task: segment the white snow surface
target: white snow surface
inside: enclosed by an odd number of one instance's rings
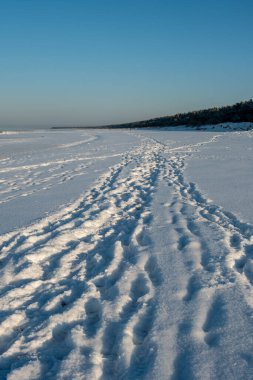
[[[213,130],[198,131],[146,130],[70,130],[1,133],[0,141],[0,379],[51,379],[126,380],[145,379],[152,380],[253,379],[253,203],[251,197],[253,186],[253,132],[244,124],[238,133],[234,125],[224,129],[220,126]]]

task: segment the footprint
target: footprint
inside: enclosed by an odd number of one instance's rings
[[[89,299],[85,305],[86,319],[84,325],[84,330],[86,334],[87,337],[90,338],[95,336],[99,328],[101,323],[102,313],[102,306],[100,302],[97,298],[93,297]]]
[[[157,263],[155,256],[150,256],[144,268],[147,272],[150,279],[153,285],[153,286],[157,287],[157,286],[161,285],[162,281],[163,281],[162,272]]]
[[[238,233],[234,233],[231,237],[230,239],[230,243],[232,247],[238,250],[241,248],[241,237]]]
[[[249,259],[248,259],[245,264],[243,268],[243,270],[248,280],[252,285],[253,283],[253,260]]]
[[[238,272],[242,273],[244,267],[247,259],[245,255],[243,255],[243,256],[236,260],[235,261],[235,268],[236,268]]]
[[[101,318],[102,314],[102,309],[100,301],[96,298],[90,298],[85,305],[85,310],[88,322],[88,324],[94,324],[98,322]]]
[[[149,246],[151,244],[151,240],[147,232],[146,230],[145,232],[145,227],[143,227],[140,232],[136,235],[136,238],[140,246]]]
[[[52,333],[53,339],[57,342],[61,342],[65,340],[68,334],[68,331],[69,329],[67,324],[59,324],[53,329]]]
[[[188,302],[192,300],[195,296],[201,289],[203,285],[202,285],[199,274],[197,273],[196,273],[192,275],[192,276],[189,280],[187,287],[187,293],[183,299],[184,301]]]
[[[178,243],[178,250],[180,251],[184,249],[190,242],[190,240],[189,236],[185,235],[184,235],[180,237]]]
[[[152,307],[150,305],[145,313],[146,314],[141,315],[139,320],[135,326],[133,330],[133,343],[136,345],[140,345],[142,344],[149,333],[152,327],[154,319],[154,308],[150,308]]]
[[[139,274],[136,280],[133,282],[130,293],[133,300],[133,301],[137,302],[138,300],[149,292],[149,288],[147,284],[148,281],[147,280],[144,274]]]
[[[251,259],[253,259],[253,246],[252,244],[250,245],[246,245],[245,248],[245,252],[246,256],[250,258]]]
[[[214,300],[208,312],[206,320],[203,326],[203,331],[206,333],[205,338],[205,342],[211,347],[217,346],[219,343],[221,337],[222,329],[225,326],[227,319],[226,307],[224,299],[219,295],[217,295]]]

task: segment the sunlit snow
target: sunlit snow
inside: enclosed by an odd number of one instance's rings
[[[252,131],[247,131],[248,125],[235,125],[225,129],[221,126],[203,131],[141,130],[68,130],[1,133],[0,139],[0,379],[109,379],[191,380],[196,379],[253,379],[253,204],[252,200],[253,180]]]

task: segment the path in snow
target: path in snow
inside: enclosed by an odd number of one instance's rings
[[[194,184],[186,182],[183,174],[186,160],[205,145],[215,143],[220,136],[202,137],[204,141],[172,148],[158,140],[135,133],[142,143],[124,156],[121,162],[111,167],[84,196],[63,210],[25,229],[2,235],[0,243],[1,255],[1,303],[0,378],[59,379],[196,379],[239,378],[250,379],[253,375],[252,337],[253,227],[239,221],[236,217],[205,199]]]
[[[157,360],[149,378],[162,379],[237,379],[242,378],[251,379],[253,375],[252,337],[253,299],[252,285],[253,281],[252,262],[253,242],[253,226],[241,222],[232,214],[224,211],[218,206],[205,199],[194,183],[186,183],[183,175],[185,158],[195,152],[196,144],[178,153],[167,161],[166,170],[158,187],[157,198],[153,206],[153,212],[157,217],[151,229],[151,239],[153,235],[158,243],[156,244],[158,264],[161,268],[167,268],[167,272],[163,269],[163,285],[158,293],[156,326],[153,333],[159,343]],[[169,197],[165,197],[167,184],[174,189]],[[210,142],[214,141],[220,136],[216,136]]]

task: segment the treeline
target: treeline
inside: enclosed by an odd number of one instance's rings
[[[237,103],[231,106],[217,107],[198,111],[194,111],[186,113],[180,113],[172,116],[168,116],[141,121],[129,123],[118,124],[101,126],[96,126],[103,129],[124,128],[158,127],[173,126],[191,126],[212,125],[216,124],[225,123],[253,122],[253,100]],[[94,127],[71,126],[67,128],[83,128],[87,129],[91,128],[93,129]],[[53,127],[53,129],[61,129],[65,127]]]
[[[185,113],[180,113],[172,116],[168,116],[157,118],[151,119],[144,121],[114,125],[106,126],[109,127],[125,127],[132,128],[147,127],[170,126],[178,126],[182,125],[193,126],[197,126],[211,124],[217,124],[229,122],[235,123],[242,122],[253,122],[253,99],[243,102],[237,103],[231,106],[219,107]]]

